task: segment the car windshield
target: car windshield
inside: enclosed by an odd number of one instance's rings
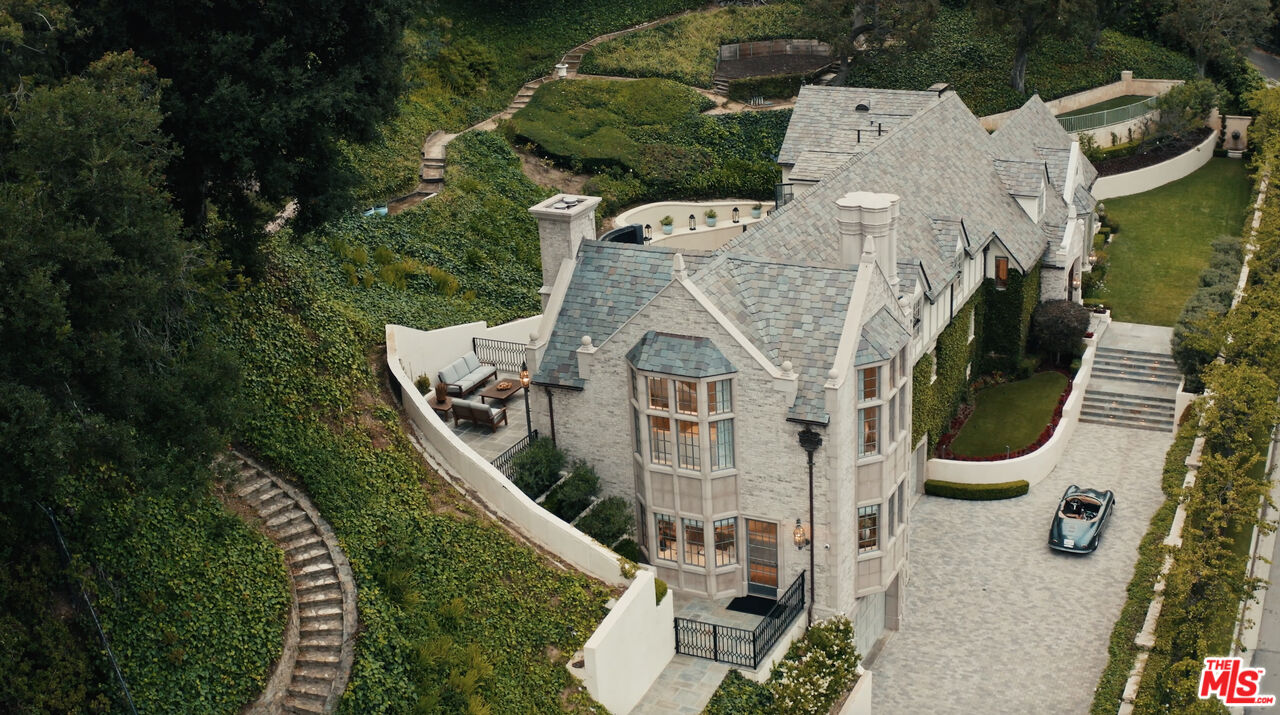
[[[1098,518],[1101,507],[1099,502],[1091,498],[1077,495],[1069,497],[1063,501],[1060,513],[1063,517],[1072,519],[1091,520]]]

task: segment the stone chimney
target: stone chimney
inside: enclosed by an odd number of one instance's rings
[[[897,195],[860,191],[847,193],[837,201],[842,263],[853,265],[873,258],[879,263],[891,286],[896,287],[899,281],[897,269],[897,233],[899,212]]]
[[[595,218],[595,208],[602,199],[597,197],[558,194],[528,209],[538,220],[543,282],[540,292],[544,309],[564,260],[574,260],[582,240],[592,240],[596,239]]]

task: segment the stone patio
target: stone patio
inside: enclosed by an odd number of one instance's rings
[[[508,419],[508,425],[499,424],[496,430],[491,431],[488,427],[464,421],[459,425],[455,425],[451,414],[446,420],[447,425],[486,461],[492,461],[525,437],[527,433],[527,424],[524,403],[524,392],[520,391],[507,398],[505,405]],[[518,376],[509,374],[499,373],[497,380],[509,380],[518,381]],[[480,402],[478,395],[482,388],[465,399]],[[484,400],[489,404],[494,404],[493,400]],[[489,386],[493,385],[495,381],[490,381]]]

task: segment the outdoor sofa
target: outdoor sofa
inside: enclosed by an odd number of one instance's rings
[[[439,381],[447,384],[447,394],[457,396],[466,396],[496,376],[496,370],[494,366],[482,364],[474,352],[469,352],[440,371],[437,376]]]

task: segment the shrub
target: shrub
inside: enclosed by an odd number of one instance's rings
[[[534,440],[529,446],[512,460],[513,483],[531,498],[536,498],[542,494],[560,479],[560,473],[566,462],[566,455],[554,446],[550,439],[545,437]]]
[[[655,578],[655,599],[658,606],[662,603],[668,592],[668,586],[666,582],[659,578]]]
[[[1200,274],[1198,287],[1188,300],[1175,324],[1171,344],[1173,358],[1186,379],[1185,390],[1199,393],[1203,388],[1200,374],[1205,366],[1215,359],[1221,347],[1220,321],[1229,309],[1243,260],[1239,238],[1221,237],[1214,242],[1209,266]]]
[[[1084,335],[1089,329],[1091,312],[1083,306],[1067,300],[1054,300],[1041,303],[1033,311],[1031,335],[1038,350],[1054,354],[1055,363],[1061,364],[1063,355],[1072,358],[1081,353]]]
[[[598,491],[599,479],[593,468],[582,460],[574,464],[571,475],[551,490],[543,502],[544,508],[567,522],[571,522],[585,509],[590,505],[592,498]]]
[[[432,384],[430,377],[426,374],[422,374],[415,379],[414,383],[416,387],[421,395],[427,395],[430,390],[431,390]]]
[[[577,523],[577,528],[603,544],[611,545],[631,530],[633,520],[632,510],[624,498],[614,496],[600,501],[584,516]]]
[[[1027,494],[1029,490],[1029,483],[1025,480],[991,484],[969,484],[950,482],[938,480],[925,480],[925,494],[948,498],[966,500],[1000,500],[1018,497]]]
[[[755,97],[788,99],[796,96],[803,85],[811,83],[815,74],[787,74],[764,77],[754,77],[730,80],[727,95],[731,99],[745,103]]]
[[[704,710],[704,715],[759,715],[777,712],[773,693],[768,685],[750,680],[743,676],[739,670],[731,669],[722,681]]]
[[[811,627],[802,638],[792,644],[784,658],[773,669],[769,681],[777,709],[782,713],[826,714],[858,680],[857,668],[861,658],[854,645],[852,624],[845,616],[836,616]]]
[[[638,544],[629,537],[620,541],[612,547],[614,552],[623,557],[635,563],[648,563],[643,554]]]

